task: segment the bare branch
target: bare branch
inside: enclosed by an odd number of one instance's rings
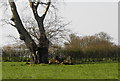
[[[51,0],[48,0],[50,1],[46,4],[48,4],[46,8],[45,12],[42,17],[44,21],[44,19],[47,13],[51,3]]]
[[[17,11],[16,4],[13,2],[12,2],[9,0],[9,2],[13,16],[14,20],[13,22],[14,22],[17,29],[20,35],[20,39],[23,40],[25,41],[23,42],[25,42],[27,47],[34,53],[37,48],[37,45],[36,44],[27,31],[24,27],[21,20],[19,15]]]
[[[11,26],[15,27],[17,26],[9,22],[8,24],[13,25]]]

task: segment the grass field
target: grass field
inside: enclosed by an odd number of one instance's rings
[[[0,62],[0,81],[1,81],[2,77],[2,62]]]
[[[3,62],[2,69],[2,78],[5,79],[118,79],[118,64],[116,63],[108,63],[92,64],[87,64],[71,65],[49,65],[45,64],[33,65],[29,66],[31,65],[25,65],[25,63],[21,62]]]

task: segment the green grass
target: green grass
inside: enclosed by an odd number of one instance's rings
[[[2,78],[5,79],[118,79],[118,64],[116,63],[108,63],[92,64],[87,64],[71,65],[53,65],[41,64],[35,65],[29,66],[31,65],[25,65],[25,63],[21,62],[3,62],[2,69]]]
[[[0,81],[2,78],[2,62],[0,62]]]

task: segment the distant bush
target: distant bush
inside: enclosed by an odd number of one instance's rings
[[[69,42],[67,42],[63,45],[65,45],[63,49],[59,50],[58,52],[59,56],[61,54],[63,56],[70,56],[76,60],[76,63],[92,62],[96,62],[105,61],[107,62],[110,61],[108,62],[113,61],[118,61],[118,54],[120,51],[120,47],[118,50],[118,46],[111,42],[111,40],[112,38],[107,34],[103,32],[101,32],[92,36],[87,36],[81,37],[74,35],[76,34],[72,34],[71,33]]]

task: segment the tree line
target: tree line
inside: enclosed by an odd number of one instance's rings
[[[66,59],[67,57],[71,57],[74,61],[75,63],[79,63],[96,62],[117,62],[119,57],[118,55],[120,51],[120,47],[112,42],[111,43],[112,37],[110,37],[107,33],[101,32],[94,35],[88,36],[78,36],[75,34],[70,34],[69,37],[68,41],[64,43],[64,46],[57,45],[53,45],[49,47],[49,59],[53,59],[52,58],[57,56],[58,57],[62,60]],[[18,62],[25,61],[30,61],[31,52],[29,51],[25,45],[26,44],[22,44],[22,45],[10,47],[10,46],[3,47],[3,61],[20,61]]]
[[[75,59],[77,63],[96,62],[102,62],[100,61],[109,62],[117,62],[119,58],[120,48],[120,47],[112,42],[110,41],[112,41],[112,37],[106,33],[102,32],[96,34],[95,35],[89,36],[78,36],[74,34],[70,34],[69,37],[69,38],[68,42],[64,43],[64,47],[59,50],[58,50],[56,54],[59,56],[70,56],[74,59]]]
[[[8,45],[3,47],[2,50],[2,61],[9,62],[25,62],[30,61],[30,51],[26,48],[27,47],[23,44],[19,45]]]

